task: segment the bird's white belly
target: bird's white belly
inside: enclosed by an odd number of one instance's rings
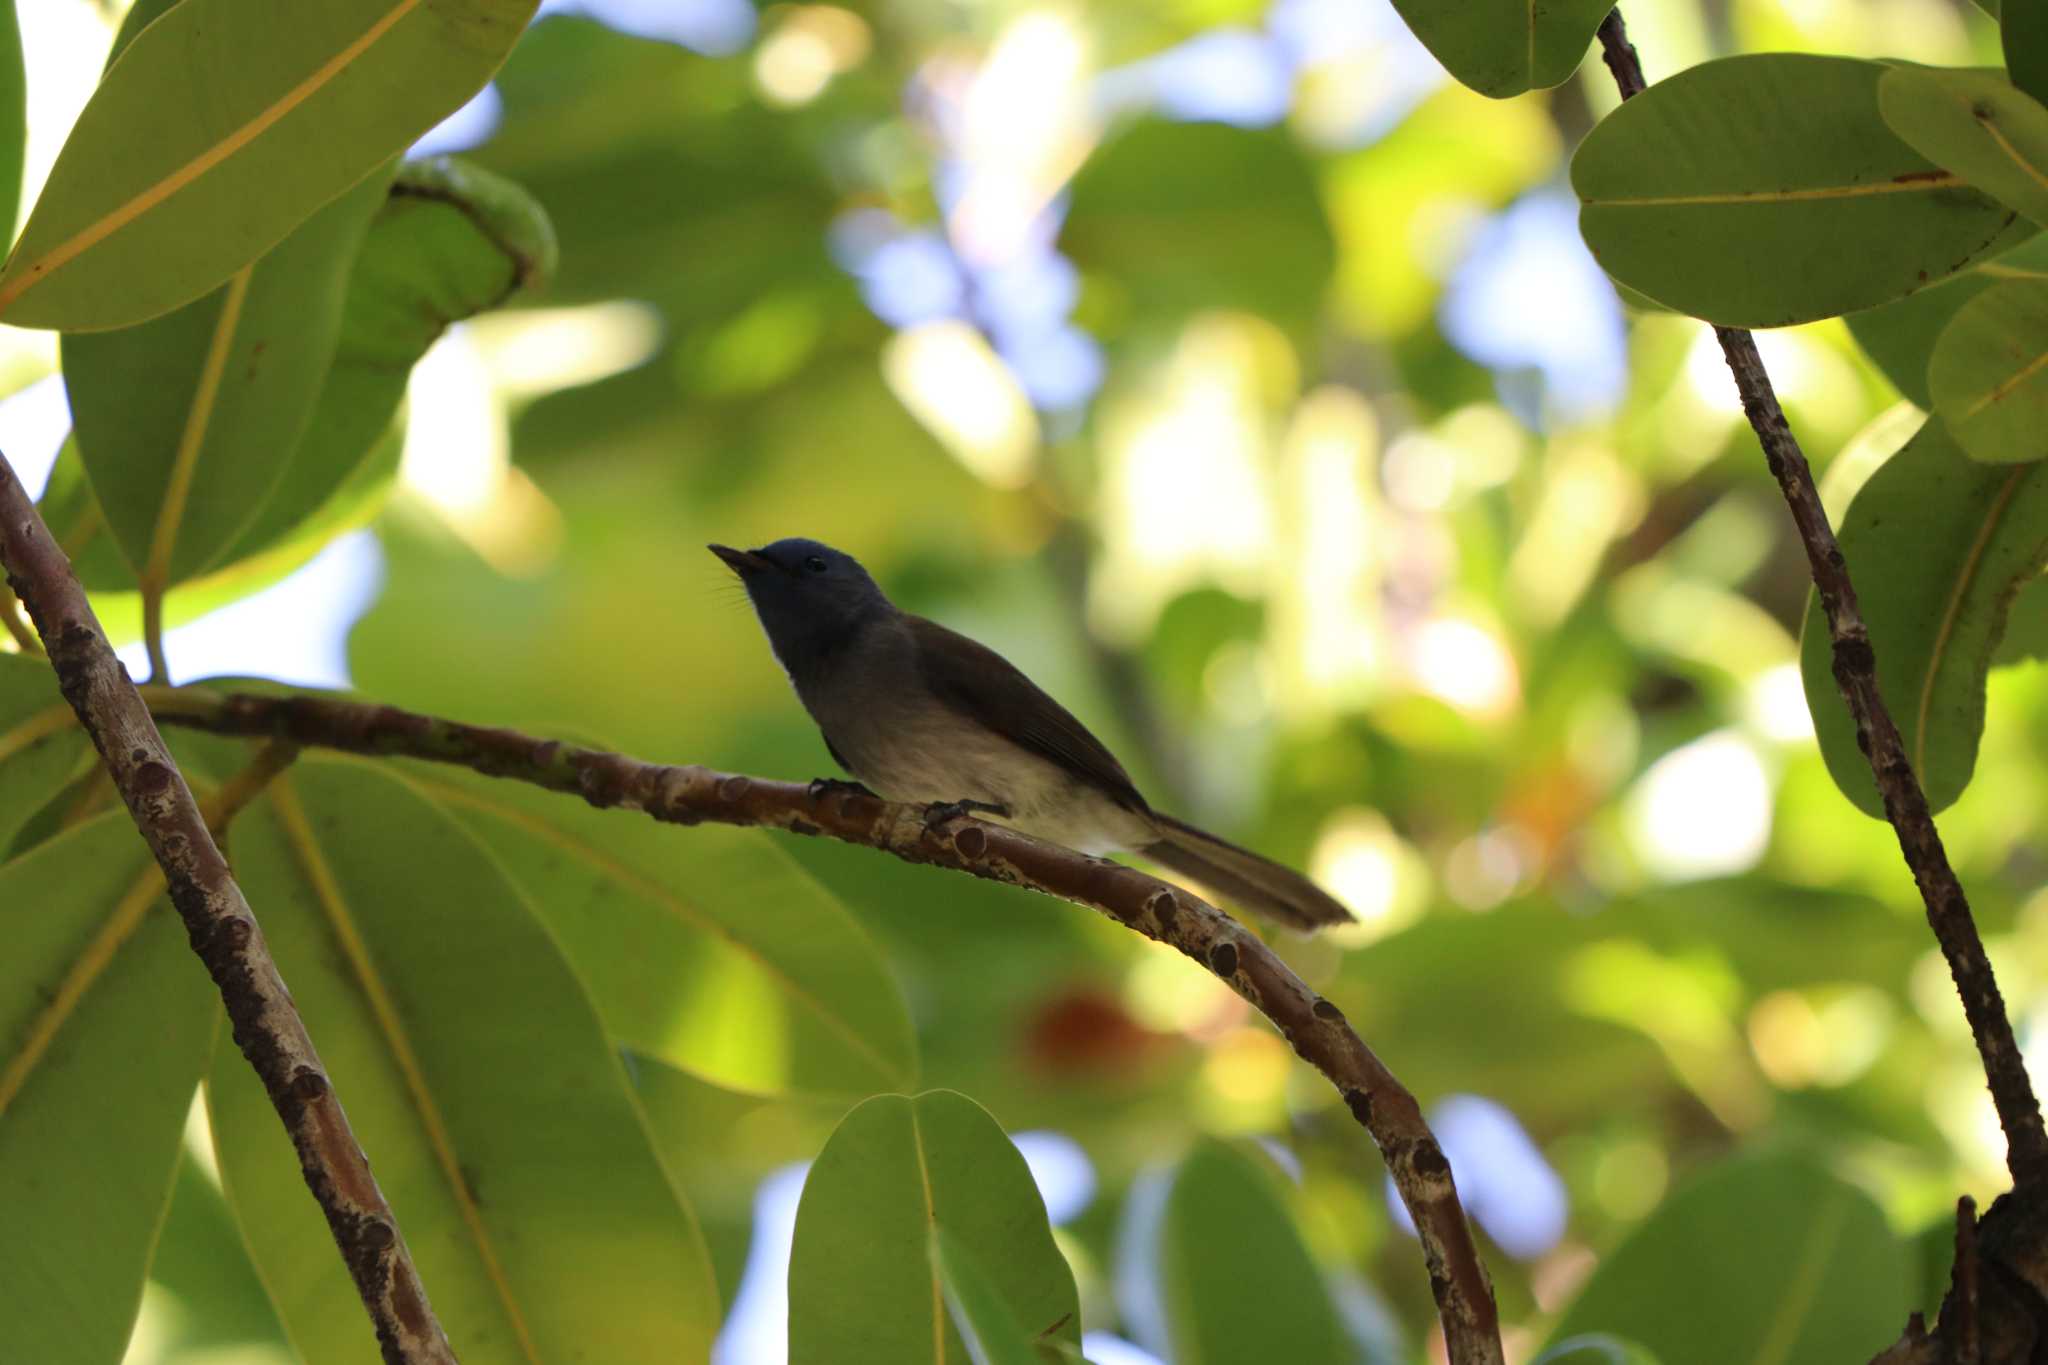
[[[1076,779],[1049,761],[952,712],[913,718],[899,713],[892,723],[871,723],[859,740],[835,734],[832,741],[857,777],[881,796],[900,801],[922,803],[963,800],[1006,807],[1008,817],[985,816],[1039,837],[1091,854],[1137,849],[1155,838],[1151,822],[1111,800],[1098,789]]]

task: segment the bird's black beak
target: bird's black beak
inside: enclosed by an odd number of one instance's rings
[[[757,551],[736,549],[724,545],[713,543],[706,547],[724,562],[737,574],[744,578],[752,573],[774,568],[774,563]]]

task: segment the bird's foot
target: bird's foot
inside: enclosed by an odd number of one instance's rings
[[[830,795],[841,794],[878,798],[877,794],[860,782],[833,778],[813,778],[808,787],[808,797],[815,802]]]
[[[927,832],[935,832],[939,826],[959,817],[970,814],[986,814],[1007,818],[1011,812],[1006,805],[970,800],[957,800],[931,803],[924,808],[923,817]]]

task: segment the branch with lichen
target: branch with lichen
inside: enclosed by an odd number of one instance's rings
[[[270,955],[256,920],[146,705],[115,655],[67,559],[4,456],[0,456],[0,563],[40,637],[61,692],[96,745],[107,771],[163,873],[169,896],[222,997],[238,1044],[260,1078],[298,1153],[303,1174],[321,1208],[367,1309],[387,1365],[453,1365],[454,1355],[434,1315],[391,1210],[376,1185],[336,1094]],[[251,796],[290,759],[291,744],[272,743],[216,800],[216,816]]]
[[[1494,1299],[1446,1161],[1414,1098],[1358,1036],[1337,1007],[1307,986],[1268,946],[1227,915],[1186,891],[1134,869],[964,816],[930,823],[923,808],[834,788],[765,780],[696,766],[664,766],[501,729],[476,727],[389,707],[320,696],[279,697],[151,687],[147,695],[160,720],[220,734],[288,741],[297,745],[450,764],[580,797],[594,806],[636,811],[679,826],[713,822],[834,838],[895,856],[1037,891],[1094,909],[1140,934],[1178,949],[1210,971],[1267,1017],[1299,1055],[1331,1081],[1378,1147],[1419,1234],[1451,1361],[1456,1365],[1495,1365],[1503,1359]]]

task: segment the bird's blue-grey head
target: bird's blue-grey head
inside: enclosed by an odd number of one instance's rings
[[[716,544],[707,547],[733,570],[746,589],[776,655],[793,677],[848,643],[866,624],[895,610],[879,586],[855,558],[814,540],[790,537],[749,551]]]

